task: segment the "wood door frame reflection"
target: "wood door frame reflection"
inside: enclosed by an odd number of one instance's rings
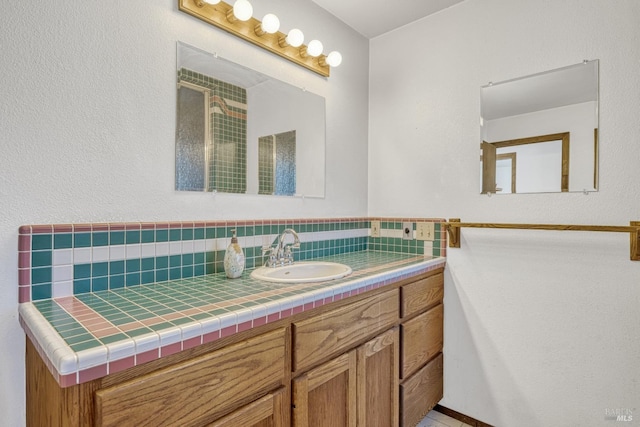
[[[570,132],[563,132],[561,133],[551,134],[531,137],[509,140],[493,142],[489,143],[485,141],[482,142],[490,144],[496,148],[501,148],[522,145],[562,140],[562,146],[561,177],[561,192],[569,192],[569,159],[570,137]]]

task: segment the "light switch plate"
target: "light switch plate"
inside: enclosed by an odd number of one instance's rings
[[[379,220],[372,220],[371,223],[371,237],[380,237],[380,229],[381,225]]]
[[[417,240],[428,241],[433,241],[435,237],[435,223],[431,222],[418,222],[416,229],[416,236]]]

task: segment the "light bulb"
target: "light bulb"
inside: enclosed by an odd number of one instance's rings
[[[293,29],[291,30],[290,30],[286,38],[286,43],[293,47],[298,47],[302,45],[304,41],[304,35],[301,30],[297,29]]]
[[[218,4],[221,1],[219,0],[203,0],[205,4],[206,3],[212,5]]]
[[[279,29],[280,25],[280,21],[276,15],[269,13],[264,16],[261,25],[263,31],[270,34],[276,33]]]
[[[307,48],[307,54],[313,57],[317,57],[318,56],[322,53],[323,47],[322,43],[318,40],[311,40],[308,45]]]
[[[233,14],[238,20],[242,21],[246,21],[252,17],[253,12],[253,8],[251,4],[250,4],[248,0],[236,0],[233,7]]]
[[[329,66],[336,67],[340,65],[342,61],[342,55],[337,51],[332,51],[327,55],[326,62]]]

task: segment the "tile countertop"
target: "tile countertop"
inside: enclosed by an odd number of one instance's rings
[[[249,278],[250,271],[245,271],[241,278],[230,280],[223,273],[99,292],[80,294],[75,296],[24,303],[19,305],[20,323],[59,384],[64,387],[82,383],[203,344],[351,296],[444,266],[446,258],[370,251],[363,251],[325,257],[316,260],[339,262],[352,266],[353,273],[345,278],[319,283],[286,284],[270,283]]]

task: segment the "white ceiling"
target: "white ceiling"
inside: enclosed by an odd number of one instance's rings
[[[378,0],[311,0],[368,38],[372,38],[452,6],[465,0],[402,0],[393,2]]]

